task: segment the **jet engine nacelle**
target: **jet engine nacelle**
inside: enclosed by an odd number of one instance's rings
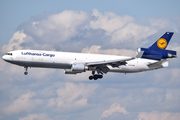
[[[80,63],[73,63],[72,66],[71,70],[75,72],[85,72],[85,65]]]
[[[88,68],[84,66],[86,65],[79,63],[73,63],[71,69],[65,69],[65,74],[75,74],[83,72],[86,72],[84,71]]]
[[[143,52],[143,53],[141,57],[141,58],[145,58],[158,60],[170,58],[176,57],[176,51],[168,50],[161,49],[157,50],[150,49],[146,48],[138,48],[136,54],[140,54],[138,53]]]

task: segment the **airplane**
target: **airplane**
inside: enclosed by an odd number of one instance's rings
[[[11,51],[5,54],[2,58],[4,61],[17,65],[22,66],[26,69],[25,70],[24,74],[27,75],[28,73],[28,67],[52,68],[63,69],[64,69],[65,74],[75,74],[82,73],[88,71],[92,71],[92,75],[89,76],[89,80],[95,80],[103,78],[103,75],[109,73],[107,72],[129,73],[133,73],[153,70],[161,68],[168,67],[168,61],[172,59],[177,57],[176,55],[176,51],[170,50],[166,50],[166,48],[171,38],[174,33],[172,32],[167,32],[159,38],[153,45],[148,48],[138,48],[136,52],[137,55],[135,57],[131,57],[116,55],[110,55],[83,53],[63,52],[53,51],[31,50],[19,50]]]

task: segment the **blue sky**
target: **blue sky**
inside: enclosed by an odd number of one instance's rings
[[[124,0],[115,0],[107,1],[101,0],[97,1],[93,0],[89,1],[83,0],[72,1],[68,0],[64,1],[60,0],[48,1],[41,0],[37,1],[33,0],[29,1],[20,0],[14,1],[10,1],[1,0],[0,5],[0,56],[3,56],[8,51],[20,49],[34,49],[79,52],[88,53],[122,55],[131,56],[135,56],[135,52],[138,47],[149,47],[153,43],[163,34],[167,31],[172,31],[174,34],[167,49],[176,50],[179,56],[180,50],[180,9],[178,0],[168,1],[164,0],[154,1],[156,0],[146,1],[140,0],[136,1]],[[7,63],[0,59],[0,119],[5,120],[9,119],[30,120],[36,119],[39,120],[100,120],[117,120],[121,119],[126,120],[180,120],[180,79],[180,68],[179,57],[168,62],[170,67],[157,70],[146,72],[131,74],[109,73],[101,80],[93,81],[89,81],[88,76],[92,73],[88,72],[74,76],[72,75],[65,75],[63,70],[53,69],[31,68],[27,76],[24,75],[24,68]]]

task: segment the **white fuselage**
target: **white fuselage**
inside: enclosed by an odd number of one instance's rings
[[[21,66],[35,67],[50,68],[69,69],[71,69],[73,63],[83,63],[83,64],[91,62],[105,61],[122,59],[131,58],[131,57],[122,56],[112,55],[92,54],[81,53],[63,52],[51,51],[31,50],[15,50],[17,51],[12,51],[7,53],[12,53],[12,55],[8,55],[8,54],[3,56],[3,59],[8,62],[14,64]],[[140,58],[137,58],[126,62],[128,63],[127,64],[116,67],[108,66],[110,70],[109,72],[114,72],[129,73],[146,71],[160,68],[169,66],[167,62],[161,65],[160,65],[153,67],[148,67],[148,65],[146,64],[158,62],[157,61],[157,60],[144,59]]]

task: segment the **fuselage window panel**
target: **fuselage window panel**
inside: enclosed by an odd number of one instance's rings
[[[12,53],[6,53],[6,55],[11,55],[12,57]]]

